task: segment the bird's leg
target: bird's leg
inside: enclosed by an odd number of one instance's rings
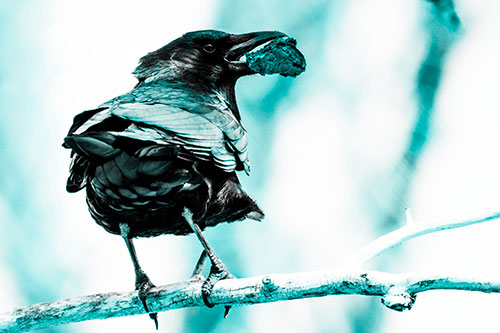
[[[189,209],[185,207],[182,215],[185,219],[201,243],[212,264],[209,275],[202,285],[202,295],[204,303],[207,307],[211,307],[215,306],[208,299],[215,284],[220,280],[234,278],[234,277],[228,270],[224,264],[204,237],[198,225],[193,222],[192,213]],[[224,317],[226,317],[231,306],[226,306]]]
[[[204,250],[203,250],[197,262],[190,279],[199,280],[202,276],[202,272],[205,261],[207,257],[207,252]]]
[[[135,287],[139,294],[139,298],[141,301],[146,312],[148,312],[150,318],[154,321],[156,329],[158,330],[158,324],[157,313],[152,313],[151,314],[146,302],[148,291],[155,286],[140,266],[132,240],[129,236],[130,228],[127,224],[121,222],[120,229],[121,235],[125,242],[134,266],[134,269],[136,277]]]

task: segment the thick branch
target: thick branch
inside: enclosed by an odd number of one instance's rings
[[[409,211],[407,211],[407,223],[402,227],[378,238],[364,247],[349,258],[345,264],[345,266],[359,268],[366,262],[379,255],[384,251],[398,245],[411,239],[431,233],[439,231],[449,230],[490,221],[495,220],[500,218],[500,212],[497,212],[480,217],[475,218],[462,221],[457,221],[425,223],[416,223],[412,221]]]
[[[443,289],[465,290],[487,292],[500,292],[500,277],[488,277],[475,274],[414,273],[404,274],[394,274],[371,271],[365,272],[339,271],[321,271],[302,273],[271,275],[241,279],[224,280],[215,285],[210,301],[215,304],[229,304],[233,305],[265,303],[286,300],[344,294],[370,295],[383,297],[382,302],[391,309],[402,310],[411,308],[417,293],[430,290]],[[48,303],[44,303],[17,309],[9,313],[0,314],[0,331],[27,331],[74,322],[140,314],[145,312],[135,292],[99,294],[74,298]],[[201,295],[201,281],[190,281],[153,288],[147,302],[152,311],[158,312],[187,307],[204,305]]]

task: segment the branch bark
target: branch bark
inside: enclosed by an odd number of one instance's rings
[[[233,305],[254,304],[333,295],[366,295],[382,297],[382,303],[392,309],[400,311],[413,307],[417,293],[439,289],[477,291],[489,293],[500,293],[500,278],[496,276],[479,276],[475,274],[452,274],[443,272],[395,274],[373,271],[359,272],[347,271],[326,271],[268,275],[241,279],[224,280],[217,283],[210,298],[211,302],[215,304]],[[42,329],[47,327],[88,320],[144,314],[144,309],[135,292],[123,292],[91,295],[29,306],[0,315],[0,331],[13,331],[17,332]],[[184,282],[154,288],[148,296],[148,305],[152,311],[157,312],[203,305],[201,290],[202,280],[189,280]]]
[[[373,271],[363,271],[356,267],[384,251],[407,240],[433,232],[452,229],[494,220],[500,218],[500,212],[478,218],[459,221],[440,223],[418,224],[411,222],[411,217],[407,215],[408,222],[405,226],[382,237],[367,245],[351,258],[353,265],[347,265],[343,269],[323,271],[286,274],[276,274],[240,279],[223,280],[216,284],[210,298],[212,304],[235,305],[266,303],[287,300],[336,295],[356,294],[382,297],[382,303],[390,309],[401,311],[412,308],[418,293],[430,290],[461,290],[500,293],[500,277],[481,275],[474,273],[455,273],[435,272],[396,274]],[[47,327],[88,320],[144,314],[145,310],[138,297],[137,291],[130,292],[98,294],[27,306],[0,315],[0,331],[17,332],[42,329]],[[201,293],[202,279],[192,279],[186,281],[153,288],[148,296],[147,303],[152,313],[182,308],[204,305]]]

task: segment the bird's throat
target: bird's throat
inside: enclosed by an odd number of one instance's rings
[[[234,115],[237,120],[240,121],[241,119],[241,115],[240,115],[236,99],[235,90],[236,79],[232,80],[228,80],[218,87],[219,92],[223,95],[230,108]]]

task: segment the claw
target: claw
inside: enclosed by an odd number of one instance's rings
[[[154,321],[156,330],[158,330],[159,325],[158,322],[157,313],[150,313],[150,311],[146,301],[150,289],[156,287],[150,280],[145,273],[141,270],[137,276],[136,283],[136,288],[138,291],[138,296],[142,303],[145,310],[149,315],[150,318]]]
[[[211,268],[210,273],[206,280],[204,282],[202,286],[202,295],[203,301],[206,306],[210,308],[214,307],[214,304],[209,301],[209,298],[212,292],[214,286],[217,282],[222,280],[235,278],[227,269],[222,262],[218,262],[217,264],[213,264]],[[224,317],[225,319],[227,317],[231,306],[225,306],[225,310]]]
[[[157,313],[149,313],[149,317],[154,321],[155,325],[155,329],[158,330],[159,326],[158,321]]]
[[[228,315],[231,308],[231,306],[226,305],[225,308],[225,310],[223,318],[227,318]]]

